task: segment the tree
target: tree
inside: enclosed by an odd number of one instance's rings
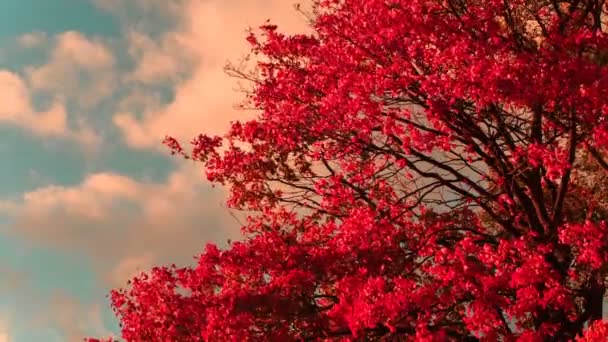
[[[604,24],[606,9],[603,0],[318,0],[309,14],[312,34],[283,35],[270,23],[248,37],[259,62],[254,73],[232,68],[231,74],[252,83],[246,104],[260,112],[254,120],[234,123],[223,137],[201,135],[192,141],[192,151],[186,152],[174,138],[165,141],[173,151],[203,163],[209,180],[230,188],[229,205],[252,213],[242,228],[246,238],[223,250],[208,244],[194,268],[158,267],[134,279],[128,288],[112,292],[112,304],[121,321],[123,337],[129,341],[278,341],[301,340],[533,341],[599,340],[608,336],[607,323],[601,321],[608,266],[608,242],[605,149],[608,145],[608,37]]]

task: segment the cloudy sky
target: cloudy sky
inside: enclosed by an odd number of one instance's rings
[[[117,323],[109,309],[106,295],[110,288],[121,286],[134,273],[156,264],[188,264],[207,241],[220,242],[238,237],[238,225],[223,204],[222,189],[212,188],[204,182],[201,167],[170,156],[160,143],[166,133],[187,141],[198,132],[221,133],[229,121],[252,115],[232,109],[242,96],[235,89],[238,85],[221,71],[227,61],[238,61],[246,52],[245,31],[249,25],[255,27],[270,19],[285,31],[298,31],[305,27],[305,20],[293,9],[293,0],[1,0],[0,5],[0,157],[3,162],[0,172],[0,341],[79,341],[83,336],[117,334]]]

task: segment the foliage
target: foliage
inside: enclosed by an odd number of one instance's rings
[[[198,136],[189,153],[173,138],[165,142],[175,152],[204,164],[209,181],[229,187],[229,206],[253,212],[242,228],[246,238],[223,250],[208,244],[194,268],[158,267],[134,279],[128,288],[112,292],[112,304],[121,321],[123,337],[129,341],[279,341],[302,340],[530,341],[601,340],[608,336],[607,324],[600,321],[608,267],[608,234],[605,193],[608,165],[603,158],[608,141],[608,36],[603,25],[606,9],[601,0],[317,0],[310,18],[312,34],[283,35],[271,23],[261,27],[261,35],[252,34],[247,38],[259,60],[256,74],[232,69],[232,75],[252,82],[247,104],[260,112],[253,121],[235,122],[223,137]]]

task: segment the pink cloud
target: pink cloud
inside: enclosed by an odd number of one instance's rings
[[[131,81],[142,82],[148,84],[159,83],[165,81],[176,82],[187,71],[192,63],[185,48],[176,36],[172,34],[163,35],[160,40],[154,40],[145,34],[132,30],[128,34],[129,53],[137,62],[137,66],[131,73],[127,75],[127,81]]]
[[[125,279],[130,279],[148,270],[155,265],[154,264],[155,257],[149,254],[137,255],[139,256],[128,257],[118,262],[105,277],[107,282],[113,287],[123,287],[125,283]]]
[[[24,194],[19,201],[0,201],[0,211],[10,217],[13,223],[6,233],[38,245],[81,253],[91,259],[102,280],[112,286],[123,284],[138,266],[144,267],[161,263],[189,263],[208,240],[223,243],[227,238],[237,239],[239,235],[237,223],[222,206],[223,196],[220,189],[213,190],[203,183],[200,165],[182,162],[176,171],[163,182],[158,183],[137,181],[125,176],[112,173],[100,173],[89,175],[82,183],[72,186],[49,185]]]
[[[60,292],[49,293],[40,290],[24,270],[11,267],[0,262],[0,271],[3,275],[0,281],[0,291],[16,303],[16,308],[6,312],[0,312],[0,342],[9,341],[14,341],[11,337],[11,329],[17,329],[17,323],[20,328],[35,329],[55,329],[63,335],[65,341],[74,342],[83,340],[83,338],[92,334],[96,336],[110,336],[114,335],[105,326],[102,315],[106,304],[86,304],[71,295]],[[26,323],[11,319],[10,313],[17,311],[20,315],[25,313],[29,314],[30,319]]]
[[[110,49],[101,41],[97,39],[90,39],[78,32],[68,31],[58,35],[55,40],[55,44],[51,52],[48,62],[42,65],[26,67],[29,86],[35,91],[46,91],[63,100],[73,100],[81,106],[89,109],[111,93],[116,83],[115,67],[115,59]]]
[[[23,128],[37,135],[46,137],[51,136],[61,137],[77,141],[86,145],[90,145],[95,143],[97,138],[92,131],[84,130],[72,130],[67,127],[67,114],[65,108],[61,102],[55,101],[48,109],[41,111],[36,111],[31,103],[31,95],[26,83],[18,74],[4,70],[0,70],[0,91],[3,95],[3,103],[0,107],[0,122],[9,123]]]
[[[76,117],[69,126],[66,106],[71,105],[70,110],[75,112],[89,110],[102,99],[107,98],[116,84],[114,56],[106,44],[98,39],[90,39],[78,32],[69,31],[59,34],[53,38],[48,61],[44,64],[24,67],[25,78],[13,72],[0,70],[0,89],[5,96],[5,101],[0,110],[0,121],[20,126],[37,135],[47,137],[52,136],[66,138],[77,142],[91,152],[98,146],[101,137],[88,125],[85,116]],[[23,45],[32,46],[48,41],[45,33],[33,32],[20,36],[17,40]],[[49,107],[39,110],[32,102],[32,98],[42,93],[51,97],[53,101]]]
[[[7,342],[11,341],[9,331],[9,318],[0,316],[0,342]]]
[[[134,113],[123,110],[115,115],[113,122],[121,131],[127,144],[137,148],[158,148],[159,143],[167,133],[188,142],[198,132],[220,133],[224,131],[230,121],[247,117],[252,114],[233,109],[243,99],[242,94],[235,91],[237,84],[224,73],[223,68],[228,60],[236,61],[248,52],[248,45],[244,40],[248,26],[257,27],[269,17],[285,31],[305,31],[307,26],[305,19],[296,12],[291,1],[279,0],[202,1],[192,0],[183,3],[178,29],[167,34],[174,41],[180,42],[194,61],[193,71],[189,79],[174,84],[175,96],[172,103],[146,111],[141,119],[136,119]],[[171,55],[149,48],[148,58],[153,59],[152,55],[157,55],[159,59],[165,59]],[[143,58],[138,68],[145,68],[147,61]]]
[[[57,43],[52,56],[53,61],[66,60],[73,62],[82,67],[88,69],[95,69],[102,67],[111,66],[114,62],[114,58],[112,54],[104,44],[99,41],[89,39],[79,32],[73,31],[68,31],[61,34],[57,37]]]
[[[79,342],[90,335],[111,337],[113,335],[104,325],[102,315],[102,307],[98,305],[86,305],[77,299],[70,295],[59,293],[55,293],[50,300],[47,307],[43,307],[34,318],[34,324],[38,323],[42,327],[48,327],[49,325],[61,332],[65,341],[70,342]]]
[[[32,48],[37,47],[46,42],[47,38],[47,34],[44,32],[37,31],[28,33],[22,35],[17,38],[17,42],[23,47],[28,48]]]
[[[29,93],[24,82],[18,75],[8,71],[0,71],[0,88],[5,99],[0,107],[0,115],[4,120],[9,119],[24,115],[32,111],[29,98]]]

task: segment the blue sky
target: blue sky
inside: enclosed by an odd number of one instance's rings
[[[236,84],[221,71],[227,60],[237,61],[246,54],[245,29],[271,19],[287,31],[300,31],[305,25],[289,1],[275,0],[2,0],[0,4],[0,91],[4,95],[0,110],[0,157],[4,162],[0,172],[0,286],[0,341],[77,341],[86,336],[103,336],[118,334],[118,325],[110,310],[106,295],[110,289],[122,286],[135,274],[157,264],[189,264],[207,241],[220,243],[239,236],[237,224],[224,206],[225,190],[205,183],[200,165],[170,157],[160,142],[167,133],[185,142],[201,131],[216,134],[224,131],[230,121],[250,117],[253,113],[237,112],[232,108],[243,98],[235,90]]]
[[[9,39],[22,34],[37,31],[41,31],[50,34],[60,33],[69,30],[77,30],[84,33],[98,35],[116,36],[120,34],[118,19],[109,13],[97,10],[92,2],[79,0],[7,0],[0,3],[0,37]]]

